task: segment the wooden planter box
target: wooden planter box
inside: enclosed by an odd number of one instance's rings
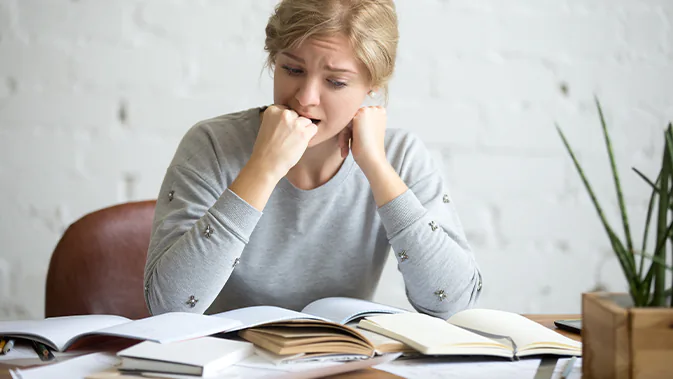
[[[630,295],[621,293],[583,293],[582,298],[582,335],[583,349],[582,354],[583,378],[593,379],[612,378],[620,379],[651,378],[673,378],[673,308],[633,308]]]

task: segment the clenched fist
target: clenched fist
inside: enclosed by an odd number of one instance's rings
[[[279,180],[287,174],[290,169],[296,165],[306,150],[310,141],[317,132],[317,127],[310,119],[300,116],[292,110],[283,106],[273,105],[265,109],[259,132],[253,148],[251,159],[269,170]]]

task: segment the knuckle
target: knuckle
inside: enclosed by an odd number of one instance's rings
[[[283,109],[281,113],[281,116],[285,121],[290,122],[296,119],[295,113],[291,110],[287,109]]]

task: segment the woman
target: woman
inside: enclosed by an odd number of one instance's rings
[[[444,318],[475,303],[481,290],[481,276],[440,173],[419,138],[404,130],[386,129],[386,113],[383,107],[361,107],[366,98],[381,90],[387,97],[387,84],[393,72],[398,39],[397,18],[392,0],[284,0],[277,6],[267,25],[265,48],[274,76],[274,105],[226,115],[203,121],[191,128],[181,142],[168,169],[159,194],[145,272],[145,297],[152,315],[170,311],[214,313],[252,305],[274,305],[297,310],[320,297],[339,296],[372,299],[391,245],[405,282],[407,298],[417,311]]]

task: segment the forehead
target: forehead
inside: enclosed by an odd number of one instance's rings
[[[351,45],[347,39],[341,35],[335,36],[317,36],[309,38],[302,43],[296,48],[285,51],[294,57],[299,58],[309,64],[313,62],[329,65],[348,66],[344,68],[355,70],[360,68],[360,64]]]

